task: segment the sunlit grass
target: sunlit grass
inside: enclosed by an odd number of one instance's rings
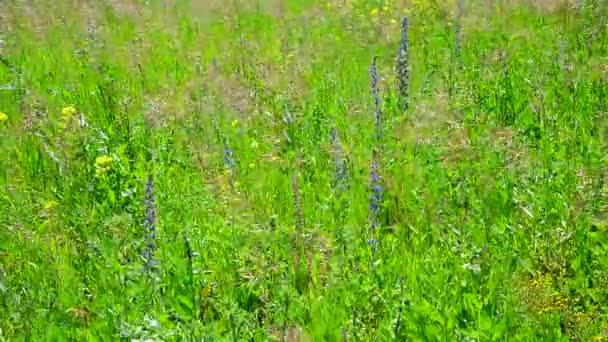
[[[608,120],[608,6],[600,1],[582,1],[568,7],[542,0],[490,6],[484,1],[224,1],[11,1],[0,4],[0,339],[9,340],[313,340],[602,340],[608,338],[608,207],[607,174]],[[407,19],[407,39],[401,39],[402,16]]]

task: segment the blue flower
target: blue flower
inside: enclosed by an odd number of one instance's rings
[[[378,87],[379,77],[376,64],[377,58],[374,56],[371,64],[369,68],[370,79],[371,81],[370,87],[374,106],[373,115],[375,130],[376,139],[380,139],[382,136],[382,128],[380,104],[379,88]]]
[[[223,155],[224,161],[226,165],[229,169],[233,169],[234,168],[236,164],[233,157],[234,153],[228,146],[226,142],[224,145]]]

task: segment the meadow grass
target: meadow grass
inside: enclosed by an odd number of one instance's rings
[[[509,340],[608,340],[608,3],[601,0],[560,1],[304,0],[226,1],[88,0],[6,0],[0,7],[0,341],[120,340],[257,340],[298,341],[437,340],[480,341]]]

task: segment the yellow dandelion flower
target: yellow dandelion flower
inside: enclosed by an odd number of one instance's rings
[[[0,112],[0,122],[4,122],[8,121],[8,115],[2,112]]]
[[[111,165],[114,159],[111,157],[106,155],[102,155],[102,156],[97,157],[95,161],[96,173],[99,175],[103,174],[111,170]]]
[[[102,156],[97,157],[95,162],[96,166],[101,167],[109,165],[114,159],[111,157],[106,155],[102,155]]]
[[[49,201],[48,201],[43,204],[43,208],[46,210],[52,209],[56,207],[58,202],[51,200]]]
[[[62,109],[61,114],[62,119],[66,120],[70,118],[76,113],[76,109],[75,108],[71,106],[67,106]]]
[[[210,297],[212,290],[212,286],[207,286],[201,291],[202,297],[206,298],[209,297]]]

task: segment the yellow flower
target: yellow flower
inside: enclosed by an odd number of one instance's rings
[[[3,122],[8,121],[8,115],[2,112],[0,112],[0,122]]]
[[[43,208],[47,210],[55,208],[57,205],[57,203],[58,202],[50,200],[52,201],[48,201],[43,204]]]
[[[102,156],[97,157],[95,161],[96,173],[99,175],[103,174],[111,170],[111,163],[115,160],[111,157],[106,155],[102,155]]]
[[[96,158],[95,163],[97,167],[105,167],[109,165],[114,160],[112,157],[105,155],[103,155]]]
[[[76,113],[76,109],[75,108],[71,106],[67,106],[62,109],[61,114],[62,119],[67,120],[69,119]]]

